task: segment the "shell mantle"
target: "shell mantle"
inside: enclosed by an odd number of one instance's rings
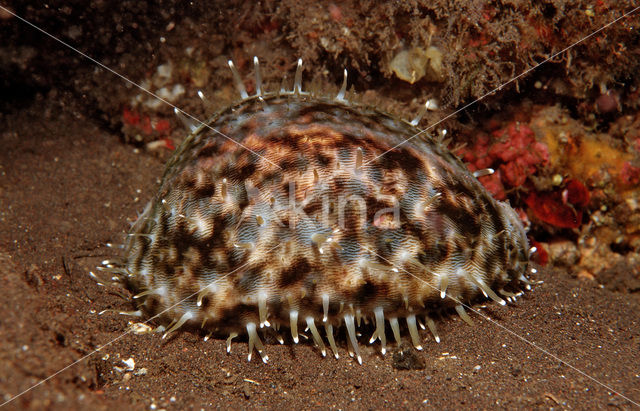
[[[266,361],[257,328],[288,328],[296,343],[299,325],[306,326],[324,355],[324,343],[315,324],[323,324],[329,344],[338,356],[333,331],[344,323],[350,347],[358,355],[354,320],[374,319],[377,327],[371,342],[379,338],[384,353],[386,320],[399,339],[398,319],[405,319],[414,345],[420,348],[415,319],[432,327],[430,313],[454,306],[463,315],[462,305],[484,295],[504,304],[497,292],[512,296],[504,287],[518,288],[528,266],[529,248],[519,217],[508,204],[495,201],[459,159],[434,138],[418,136],[420,129],[383,112],[339,99],[319,98],[297,92],[255,95],[214,116],[185,140],[168,163],[158,192],[133,227],[125,244],[127,281],[141,310],[171,323],[170,332],[185,324],[233,337],[244,332]]]

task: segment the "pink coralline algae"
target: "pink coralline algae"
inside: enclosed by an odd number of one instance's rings
[[[640,184],[640,167],[635,167],[629,162],[625,162],[622,167],[622,169],[619,177],[622,184],[627,187],[631,187],[636,186]]]
[[[496,199],[502,200],[506,198],[505,188],[518,188],[524,185],[528,176],[535,174],[537,170],[547,164],[549,160],[549,153],[546,145],[536,141],[534,132],[526,125],[514,121],[505,127],[492,132],[492,138],[483,133],[477,137],[473,146],[462,151],[462,157],[472,171],[487,168],[493,168],[497,171],[492,175],[480,178],[484,186],[493,194]]]
[[[532,211],[536,218],[546,223],[559,228],[576,228],[580,226],[582,222],[583,210],[588,204],[590,199],[590,195],[584,184],[577,180],[572,179],[568,181],[563,189],[559,191],[543,192],[532,192],[526,197],[525,202]]]
[[[122,113],[123,133],[128,136],[139,142],[146,141],[153,141],[155,146],[161,146],[171,150],[176,149],[169,136],[171,133],[171,123],[167,120],[162,118],[152,117],[142,114],[135,110],[124,107]]]

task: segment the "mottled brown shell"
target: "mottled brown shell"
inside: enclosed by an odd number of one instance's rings
[[[523,279],[529,256],[528,243],[520,220],[508,204],[495,201],[457,157],[436,141],[424,136],[410,138],[421,131],[408,123],[376,110],[340,101],[316,98],[299,93],[251,97],[215,116],[186,139],[166,166],[160,189],[132,229],[126,245],[126,266],[129,284],[138,294],[136,301],[144,312],[172,321],[173,329],[186,324],[232,335],[248,333],[251,346],[262,347],[256,328],[288,326],[296,343],[299,323],[310,329],[315,342],[325,350],[315,324],[323,324],[334,352],[333,329],[345,323],[351,348],[358,352],[353,320],[374,318],[378,327],[372,339],[380,338],[384,350],[385,319],[398,337],[398,318],[405,319],[415,346],[421,345],[414,335],[416,316],[421,320],[431,312],[468,302],[482,294],[504,304],[494,291]]]

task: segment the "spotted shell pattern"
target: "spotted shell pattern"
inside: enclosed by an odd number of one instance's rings
[[[158,192],[134,225],[125,244],[126,280],[140,309],[148,315],[159,315],[171,332],[183,326],[200,327],[210,334],[229,336],[248,335],[250,360],[254,346],[266,363],[267,357],[258,332],[286,331],[298,343],[300,326],[308,330],[324,356],[327,350],[317,326],[322,325],[331,350],[339,356],[333,333],[344,324],[349,352],[361,362],[356,326],[363,318],[376,324],[370,343],[378,339],[385,353],[387,322],[399,343],[401,331],[406,329],[415,347],[422,348],[417,326],[427,324],[439,341],[430,313],[454,307],[465,320],[470,320],[462,306],[483,295],[504,305],[502,296],[514,296],[503,288],[519,289],[528,265],[530,247],[518,215],[507,203],[495,201],[463,163],[437,140],[421,134],[414,124],[344,99],[346,82],[337,98],[317,97],[302,91],[299,66],[293,91],[267,93],[260,89],[260,74],[256,95],[248,96],[235,69],[231,66],[243,100],[216,115],[189,135],[168,163]]]

